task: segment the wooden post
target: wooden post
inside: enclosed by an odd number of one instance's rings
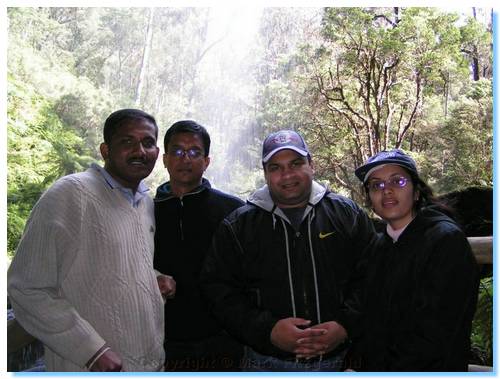
[[[476,258],[478,264],[493,264],[493,239],[492,235],[487,237],[468,237],[468,240],[471,246],[473,252]]]

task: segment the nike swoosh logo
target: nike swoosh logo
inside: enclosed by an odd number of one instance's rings
[[[319,238],[322,239],[323,239],[333,234],[334,232],[325,233],[321,232],[319,234]]]

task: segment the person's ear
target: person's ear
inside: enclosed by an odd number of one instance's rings
[[[207,169],[210,163],[210,157],[208,156],[206,157],[204,157],[205,164],[204,171]]]
[[[102,158],[106,161],[108,159],[109,153],[109,148],[107,144],[103,142],[100,146],[100,150]]]

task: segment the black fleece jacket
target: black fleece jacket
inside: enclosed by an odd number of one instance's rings
[[[155,214],[156,222],[154,268],[162,273],[173,276],[177,284],[176,297],[167,301],[165,307],[165,325],[166,339],[181,341],[197,341],[220,333],[222,329],[210,313],[206,304],[200,293],[199,284],[199,274],[214,232],[224,217],[245,203],[239,199],[212,188],[208,180],[203,179],[201,186],[180,198],[172,194],[169,183],[165,183],[158,187],[155,199]]]
[[[471,326],[476,306],[478,287],[478,272],[476,262],[465,236],[455,222],[437,210],[428,208],[419,212],[416,217],[407,227],[394,244],[387,234],[383,233],[375,246],[369,265],[370,270],[366,290],[366,305],[360,335],[355,341],[350,362],[352,368],[359,371],[466,371],[469,356]]]

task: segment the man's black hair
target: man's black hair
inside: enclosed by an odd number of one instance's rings
[[[164,138],[164,144],[165,152],[169,151],[168,150],[168,145],[173,135],[180,133],[192,133],[196,135],[199,135],[203,143],[204,151],[204,155],[206,158],[209,154],[211,140],[209,135],[207,131],[203,126],[192,120],[182,120],[174,123],[167,131]]]
[[[119,128],[128,122],[134,120],[145,120],[153,124],[155,128],[155,137],[158,138],[158,127],[155,118],[149,114],[141,110],[137,109],[120,109],[110,114],[106,120],[104,125],[103,134],[104,142],[109,145],[113,136]]]

